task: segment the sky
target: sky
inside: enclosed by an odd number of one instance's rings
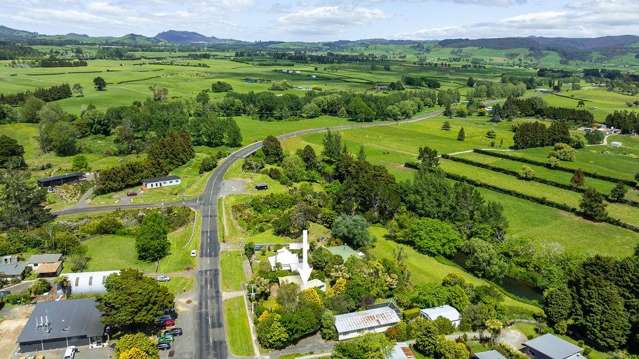
[[[0,25],[47,34],[81,33],[96,36],[119,36],[130,33],[152,36],[169,29],[194,31],[205,35],[249,41],[268,40],[295,41],[325,41],[367,39],[372,38],[431,40],[451,38],[475,38],[521,36],[544,36],[587,37],[628,34],[639,35],[639,0],[341,0],[62,0],[0,0]]]

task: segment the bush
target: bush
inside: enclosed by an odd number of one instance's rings
[[[204,158],[200,164],[199,169],[199,174],[200,174],[211,171],[217,166],[217,158],[216,158],[212,156],[207,156],[209,157]]]
[[[211,88],[213,92],[225,92],[232,91],[233,89],[233,87],[229,84],[225,82],[221,81],[216,81],[218,82],[213,83]]]
[[[554,157],[562,161],[574,161],[576,158],[576,152],[574,148],[567,144],[563,143],[556,143],[553,150],[549,155],[549,157]]]
[[[535,171],[531,168],[528,166],[522,166],[522,167],[518,174],[519,176],[519,178],[526,180],[530,180],[534,178],[535,176]]]
[[[43,279],[38,279],[37,281],[33,283],[31,287],[29,289],[29,293],[33,296],[45,294],[51,290],[51,286],[49,282]]]

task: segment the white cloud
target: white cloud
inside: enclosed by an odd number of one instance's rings
[[[279,17],[277,20],[281,28],[289,31],[306,34],[335,34],[340,32],[347,28],[366,24],[376,20],[384,19],[386,16],[382,10],[359,7],[325,6],[301,9]]]
[[[397,38],[424,39],[435,39],[463,37],[468,38],[497,37],[528,36],[532,35],[543,36],[601,36],[639,33],[639,1],[631,0],[577,0],[570,3],[560,10],[532,12],[506,18],[492,22],[480,22],[472,24],[440,27],[426,28],[410,33],[397,34]]]

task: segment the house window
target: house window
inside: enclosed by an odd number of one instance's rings
[[[79,285],[79,279],[81,278],[77,277],[75,279],[75,287],[78,287]]]
[[[91,275],[89,278],[89,286],[92,286],[93,278]]]

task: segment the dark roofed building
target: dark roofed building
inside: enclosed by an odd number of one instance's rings
[[[523,343],[524,348],[523,352],[527,354],[530,358],[537,359],[565,359],[569,358],[573,359],[584,358],[582,354],[583,349],[569,342],[551,334],[546,334]]]
[[[26,269],[25,262],[19,261],[19,257],[12,255],[1,257],[0,262],[0,278],[17,279],[22,280]]]
[[[39,187],[52,187],[62,185],[64,184],[81,180],[83,177],[83,173],[76,172],[78,173],[73,173],[43,178],[37,180]]]
[[[96,299],[79,299],[74,300],[47,302],[37,304],[31,316],[18,339],[19,348],[20,352],[29,352],[64,348],[70,346],[84,346],[92,344],[100,344],[103,339],[105,326],[101,322],[101,313],[96,307]]]

